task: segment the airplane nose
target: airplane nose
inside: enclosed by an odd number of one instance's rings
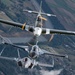
[[[20,61],[18,61],[18,65],[22,67],[22,62]]]
[[[33,52],[29,54],[30,57],[35,58],[37,57],[35,52]]]

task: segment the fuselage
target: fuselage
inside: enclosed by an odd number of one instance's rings
[[[35,22],[35,27],[42,27],[42,22],[41,15],[38,15]]]
[[[40,56],[43,52],[38,46],[39,45],[35,45],[33,46],[32,47],[32,48],[29,54],[30,57],[34,59],[35,59]]]
[[[35,27],[34,30],[34,32],[33,32],[36,37],[37,35],[37,37],[41,35],[42,31],[43,30],[39,27]]]
[[[42,18],[41,13],[41,9],[40,9],[35,22],[34,31],[34,35],[39,36],[41,35],[42,31],[42,24],[43,26],[42,22],[42,20],[41,16]]]
[[[34,35],[38,37],[39,36],[42,34],[42,19],[40,17],[42,16],[37,16],[36,23],[35,21],[35,26],[30,28],[26,28],[29,30],[26,31],[29,31],[33,33]]]
[[[34,35],[38,37],[39,36],[43,33],[42,32],[43,20],[45,20],[47,19],[41,16],[44,14],[46,14],[41,12],[42,11],[41,6],[42,8],[42,0],[40,4],[40,8],[39,12],[26,10],[27,12],[32,13],[37,13],[37,16],[35,21],[35,25],[32,27],[26,27],[25,30],[32,32]]]
[[[36,64],[37,66],[37,62],[34,60],[27,57],[20,59],[17,61],[18,66],[25,68],[30,68],[30,69],[34,67]]]

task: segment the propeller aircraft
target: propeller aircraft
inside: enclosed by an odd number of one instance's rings
[[[42,4],[42,0],[40,4],[40,8],[39,12],[35,11],[27,10],[22,10],[29,13],[37,14],[36,21],[35,20],[35,25],[33,26],[27,25],[25,22],[24,24],[20,23],[7,20],[1,19],[0,18],[0,22],[5,24],[17,27],[22,28],[20,29],[25,30],[31,32],[37,37],[41,35],[42,34],[62,34],[75,35],[75,32],[73,31],[62,30],[54,29],[44,28],[42,27],[43,23],[42,23],[44,19],[46,22],[47,19],[41,16],[44,15],[48,16],[52,16],[56,17],[57,16],[53,14],[43,13],[42,12],[42,8],[41,10]]]

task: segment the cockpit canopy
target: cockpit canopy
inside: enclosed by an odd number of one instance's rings
[[[37,19],[37,21],[41,21],[40,15]]]
[[[32,52],[33,50],[34,52],[38,50],[38,46],[36,45],[35,44],[32,48]]]

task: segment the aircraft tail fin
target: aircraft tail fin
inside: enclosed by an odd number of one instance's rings
[[[38,13],[40,13],[41,15],[42,7],[42,0],[40,4],[40,9]]]

